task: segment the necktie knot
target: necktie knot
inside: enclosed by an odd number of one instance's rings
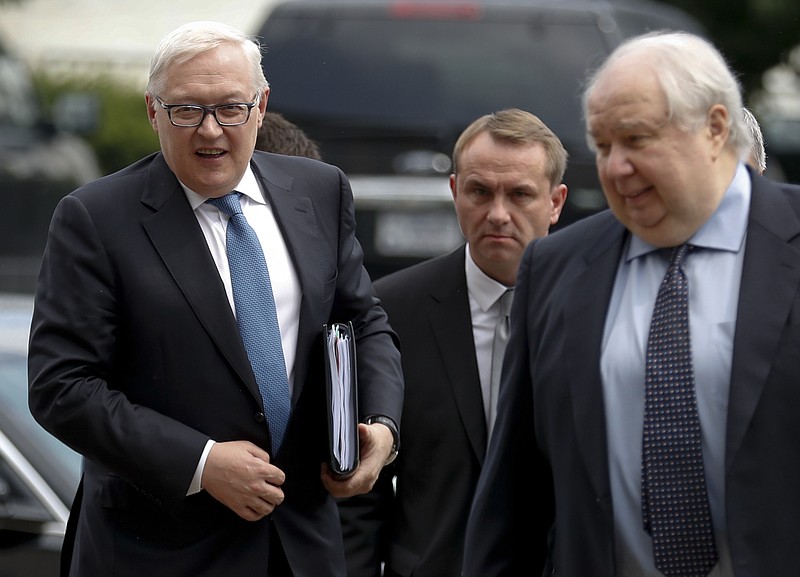
[[[670,248],[670,262],[671,266],[678,266],[682,265],[684,259],[689,250],[692,248],[692,245],[685,243],[675,247]]]
[[[500,315],[503,317],[508,317],[510,314],[511,307],[513,300],[514,290],[513,288],[509,288],[499,297],[498,301],[500,304]]]
[[[206,202],[216,207],[223,212],[224,212],[229,216],[242,213],[242,210],[239,197],[240,197],[241,193],[235,191],[221,197],[208,199]]]
[[[677,269],[683,270],[684,262],[687,254],[695,248],[695,246],[687,243],[685,243],[678,246],[663,249],[664,252],[669,262],[668,271],[673,272]]]

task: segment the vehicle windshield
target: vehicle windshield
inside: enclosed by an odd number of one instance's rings
[[[275,17],[263,31],[265,73],[272,86],[269,106],[303,126],[320,144],[325,158],[350,172],[392,172],[395,154],[407,149],[433,149],[449,154],[460,131],[478,116],[507,107],[518,107],[534,111],[561,137],[568,149],[585,148],[584,126],[579,113],[581,84],[587,70],[599,64],[608,51],[595,17],[583,12],[519,12],[519,17],[494,20],[488,15],[480,20],[392,19],[377,11],[363,17]],[[365,158],[374,162],[382,154],[381,166],[367,166]]]

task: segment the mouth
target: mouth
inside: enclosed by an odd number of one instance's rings
[[[619,194],[625,201],[630,202],[635,202],[643,196],[655,189],[651,186],[649,186],[644,188],[633,191],[622,193]]]
[[[501,234],[495,233],[488,233],[484,235],[484,239],[489,242],[497,244],[498,243],[505,243],[512,242],[512,237],[508,235]]]
[[[227,151],[219,149],[199,149],[194,153],[199,157],[208,159],[219,158],[227,154]]]

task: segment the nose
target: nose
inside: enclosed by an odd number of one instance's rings
[[[215,137],[222,133],[222,128],[217,121],[214,114],[206,110],[201,124],[197,127],[197,131],[206,136],[211,137]]]
[[[634,169],[626,150],[622,147],[616,146],[612,146],[604,162],[604,171],[611,177],[615,177],[626,176],[633,173]]]
[[[488,219],[494,223],[503,223],[509,220],[509,211],[506,206],[506,195],[499,193],[493,195],[491,203],[489,207]]]

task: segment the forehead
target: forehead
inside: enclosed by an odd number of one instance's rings
[[[646,63],[635,59],[627,58],[614,63],[601,73],[590,93],[587,103],[588,122],[590,131],[595,132],[599,130],[616,129],[622,130],[632,127],[652,124],[658,126],[662,126],[668,116],[668,106],[664,92],[660,85],[654,69]]]
[[[459,163],[456,176],[459,185],[467,189],[471,187],[489,188],[496,190],[504,189],[508,191],[522,189],[535,190],[548,188],[549,181],[548,160],[543,146],[540,142],[512,143],[487,136],[475,141]]]
[[[543,144],[537,141],[531,142],[514,142],[496,138],[486,131],[479,134],[467,144],[461,154],[459,164],[463,166],[480,167],[527,167],[543,163],[546,158]]]
[[[182,63],[173,63],[167,70],[166,88],[171,95],[179,97],[202,96],[212,94],[219,96],[233,96],[251,92],[252,80],[248,63],[240,48],[232,44],[224,44],[201,53]],[[247,94],[248,99],[253,94]]]

